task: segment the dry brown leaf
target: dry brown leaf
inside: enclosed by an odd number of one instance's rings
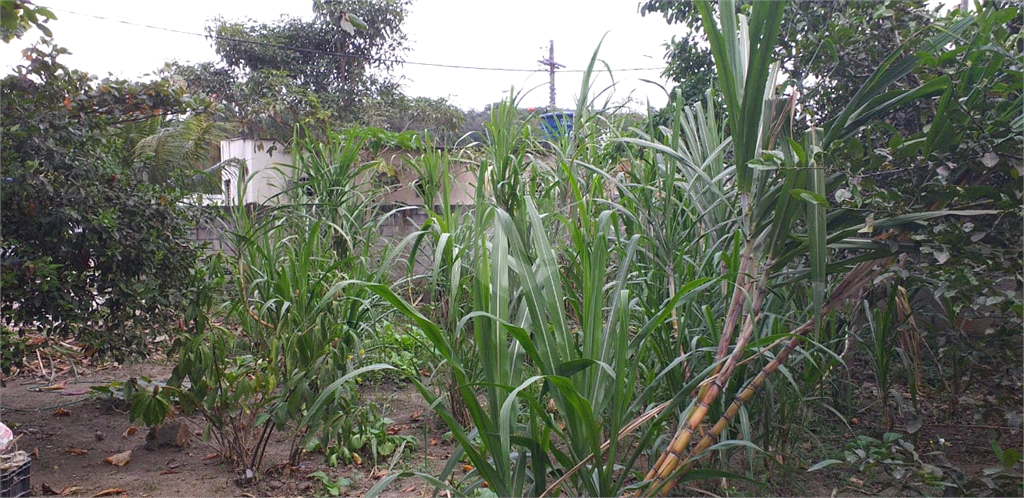
[[[362,460],[361,456],[357,453],[352,453],[353,462],[358,465],[362,464]]]
[[[181,473],[179,472],[180,471],[168,469],[170,470],[165,470],[161,472],[160,471],[160,475],[164,475],[175,474]]]
[[[67,496],[81,492],[83,488],[81,486],[73,485],[64,488],[59,492],[60,496]]]
[[[470,465],[465,465],[465,464],[461,466],[463,471],[468,472],[474,470],[474,466]]]
[[[88,450],[77,448],[70,447],[65,450],[65,453],[73,455],[80,455],[87,454]]]
[[[432,437],[429,442],[430,447],[431,446],[434,446],[438,444],[439,442],[439,441],[436,437]]]
[[[63,417],[70,416],[71,412],[62,408],[57,408],[54,412],[54,416],[57,417]]]
[[[126,490],[123,488],[108,488],[90,496],[93,498],[95,498],[117,494],[125,494]]]
[[[411,415],[410,420],[413,421],[417,421],[421,420],[422,416],[422,415],[421,411],[416,411]]]
[[[45,483],[41,483],[41,491],[42,491],[44,495],[59,495],[60,493]]]
[[[203,460],[211,460],[219,457],[220,456],[219,453],[212,453],[205,455],[203,458]]]
[[[134,426],[131,426],[126,429],[122,435],[122,437],[126,438],[132,435],[138,431],[138,428]]]
[[[131,458],[132,450],[127,450],[127,451],[113,455],[104,459],[104,462],[120,467],[122,467],[129,462]]]
[[[60,383],[39,388],[40,391],[57,391],[65,389],[66,381],[59,382]]]

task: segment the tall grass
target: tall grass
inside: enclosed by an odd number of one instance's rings
[[[581,89],[572,133],[544,146],[535,141],[513,95],[493,108],[476,161],[475,204],[466,211],[452,207],[452,155],[432,149],[409,161],[428,219],[413,235],[391,246],[378,238],[377,224],[388,214],[375,211],[373,192],[359,184],[371,166],[359,160],[359,139],[334,137],[322,144],[297,141],[290,200],[258,220],[239,212],[239,316],[247,333],[290,378],[284,392],[295,393],[274,416],[313,424],[315,417],[343,408],[334,384],[323,386],[326,372],[346,372],[348,357],[384,310],[397,311],[419,328],[444,362],[434,385],[411,380],[448,427],[459,445],[439,475],[418,475],[456,495],[482,494],[485,487],[500,496],[662,494],[690,479],[729,476],[715,467],[742,452],[752,470],[761,451],[783,452],[795,435],[777,419],[806,416],[841,359],[837,353],[846,338],[828,325],[878,279],[893,252],[860,234],[869,227],[886,229],[944,214],[924,213],[872,221],[829,205],[825,150],[892,106],[935,93],[934,85],[894,92],[887,89],[914,66],[890,56],[836,120],[806,131],[787,128],[797,97],[779,94],[771,58],[784,6],[781,2],[754,2],[747,17],[736,14],[735,2],[722,1],[716,18],[707,2],[696,4],[710,38],[725,107],[709,92],[705,101],[685,107],[673,100],[666,127],[630,127],[605,90],[594,91],[590,82],[599,54],[592,56]],[[393,262],[405,257],[408,278],[426,292],[421,302],[394,284]],[[965,24],[957,24],[923,48],[936,49]],[[370,491],[376,494],[408,472],[390,475]],[[473,465],[465,479],[452,478],[464,458]],[[424,275],[416,274],[418,256],[431,260]],[[317,437],[330,438],[328,423]]]
[[[336,395],[336,380],[358,368],[362,340],[371,333],[383,311],[374,295],[362,288],[338,286],[337,282],[351,279],[388,281],[400,246],[382,250],[378,243],[378,225],[385,217],[374,208],[374,190],[365,183],[371,164],[360,160],[360,138],[329,133],[325,141],[293,140],[291,167],[280,166],[280,176],[289,182],[274,203],[257,213],[245,205],[234,208],[235,231],[231,235],[235,252],[237,297],[233,304],[233,316],[241,326],[250,351],[262,361],[271,378],[274,401],[265,421],[280,430],[293,430],[292,461],[297,461],[307,443],[314,437],[325,448],[337,437],[335,426],[353,395]]]

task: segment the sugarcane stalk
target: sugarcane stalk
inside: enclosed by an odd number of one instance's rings
[[[710,383],[704,384],[698,392],[696,410],[688,415],[687,422],[675,436],[667,449],[647,474],[646,479],[665,479],[676,469],[681,461],[680,456],[689,444],[693,433],[706,417],[709,406],[723,390],[741,358],[743,350],[752,337],[756,321],[763,303],[765,294],[763,290],[767,284],[767,272],[762,272],[760,280],[754,280],[754,259],[751,252],[755,244],[748,241],[747,248],[742,257],[736,285],[716,356],[716,360],[724,358],[731,343],[732,332],[741,316],[744,320],[737,343],[727,361],[719,364],[709,378]],[[747,300],[752,297],[753,301],[749,314],[744,317],[743,308]]]
[[[815,328],[817,317],[813,317],[790,333],[795,335],[783,350],[751,380],[737,396],[723,415],[716,423],[698,442],[692,451],[684,454],[695,430],[701,424],[710,404],[726,384],[743,350],[739,343],[720,372],[721,376],[702,388],[700,400],[695,411],[688,417],[688,421],[681,429],[645,479],[652,482],[645,493],[649,496],[659,495],[676,484],[676,479],[671,476],[679,469],[690,464],[694,456],[699,454],[712,445],[730,423],[743,404],[749,400],[771,374],[781,366],[807,333]],[[850,299],[860,297],[879,272],[891,262],[891,258],[859,263],[837,287],[823,306],[821,316],[828,314]],[[754,321],[748,316],[739,340],[745,345],[753,331]],[[760,295],[754,301],[760,301]]]

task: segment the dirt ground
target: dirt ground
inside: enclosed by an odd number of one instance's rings
[[[243,487],[236,484],[237,474],[216,456],[216,451],[195,436],[186,447],[167,446],[149,450],[146,445],[147,429],[139,423],[131,424],[127,413],[109,399],[92,394],[91,387],[143,375],[156,381],[170,377],[170,366],[158,362],[125,367],[109,366],[60,373],[52,378],[40,374],[11,377],[0,391],[0,419],[18,435],[17,448],[30,453],[32,495],[94,496],[105,491],[111,496],[156,497],[271,496],[327,495],[322,482],[308,475],[320,470],[332,477],[343,476],[351,480],[352,485],[341,489],[341,496],[361,496],[387,473],[386,462],[376,469],[371,462],[334,468],[326,467],[322,454],[306,454],[298,467],[287,466],[288,444],[285,435],[276,434],[269,444],[264,463],[264,475],[256,482]],[[400,470],[420,470],[442,466],[452,451],[419,395],[411,385],[385,381],[361,391],[363,397],[386,405],[398,434],[415,436],[421,444],[406,453]],[[416,478],[394,483],[385,494],[389,496],[430,496],[434,490]],[[103,460],[130,450],[130,460],[123,466],[115,466]],[[186,427],[198,434],[198,420],[186,422]],[[428,439],[426,449],[423,444],[425,428]],[[64,386],[58,390],[47,386]]]
[[[324,485],[309,474],[321,470],[333,479],[343,475],[352,484],[339,490],[342,496],[361,496],[388,473],[388,463],[327,467],[321,454],[306,454],[297,467],[286,464],[289,445],[286,435],[276,433],[269,444],[260,480],[245,486],[237,485],[235,471],[218,457],[215,450],[195,436],[186,447],[165,446],[149,451],[146,444],[147,430],[139,424],[132,425],[122,405],[92,393],[91,387],[141,376],[160,381],[169,377],[171,367],[165,362],[155,361],[131,366],[78,364],[77,373],[67,366],[57,367],[58,373],[35,368],[8,379],[0,392],[0,419],[18,435],[17,447],[31,454],[32,495],[165,497],[190,496],[328,496]],[[801,441],[792,446],[796,454],[778,455],[780,466],[755,472],[765,480],[755,485],[709,481],[690,483],[688,495],[733,496],[905,496],[942,495],[935,490],[897,481],[879,467],[862,471],[840,464],[809,474],[807,467],[825,458],[841,458],[843,447],[858,434],[880,438],[886,428],[880,426],[873,383],[858,379],[850,398],[858,414],[847,428],[824,416],[812,433],[792,434]],[[1003,448],[1023,448],[1019,423],[1004,419],[1007,413],[1020,414],[1021,394],[1017,376],[993,375],[980,380],[970,394],[961,398],[960,410],[952,411],[944,401],[923,396],[923,424],[915,439],[919,453],[930,463],[939,463],[944,473],[959,472],[971,480],[997,464],[990,443],[996,439]],[[360,392],[362,399],[384,406],[397,434],[414,436],[420,444],[406,453],[393,470],[425,471],[435,476],[453,451],[444,437],[446,430],[435,418],[411,384],[386,380],[365,383]],[[421,480],[413,478],[391,484],[384,496],[431,497],[434,489]],[[130,460],[123,466],[115,466],[104,460],[130,450]],[[190,433],[199,434],[199,419],[187,421]],[[741,474],[746,470],[741,461],[728,471]],[[905,422],[898,420],[894,430],[907,434]]]

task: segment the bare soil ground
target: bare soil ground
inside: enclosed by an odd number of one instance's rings
[[[147,428],[130,422],[128,415],[116,401],[92,393],[91,387],[140,376],[162,380],[169,377],[171,367],[158,361],[132,366],[107,366],[60,373],[51,379],[39,372],[6,379],[6,386],[0,389],[0,419],[18,435],[17,446],[30,454],[32,495],[94,496],[105,491],[112,496],[156,497],[255,496],[313,496],[326,494],[323,484],[308,474],[321,470],[333,478],[344,476],[353,482],[341,491],[342,496],[361,496],[388,472],[388,462],[379,462],[379,467],[364,460],[361,465],[326,467],[322,454],[305,454],[298,467],[287,465],[289,442],[285,435],[276,434],[268,446],[263,473],[257,482],[244,486],[237,485],[235,471],[219,458],[214,449],[195,436],[186,447],[167,445],[151,450],[147,448]],[[420,396],[411,385],[386,380],[363,389],[360,396],[387,406],[397,434],[415,436],[420,445],[408,451],[395,470],[432,470],[441,467],[452,451]],[[390,496],[429,496],[434,491],[420,480],[411,479],[394,483],[386,494]],[[129,463],[119,467],[103,461],[109,457],[131,451]],[[199,428],[198,419],[185,421],[191,432]]]
[[[453,451],[443,428],[411,385],[386,379],[365,383],[360,390],[361,399],[386,407],[385,415],[394,420],[392,431],[417,438],[418,446],[406,452],[391,470],[388,462],[354,464],[332,468],[325,465],[323,454],[305,454],[297,467],[286,464],[290,441],[279,433],[270,442],[259,481],[243,486],[236,483],[235,469],[218,457],[215,450],[195,436],[187,447],[166,446],[147,450],[146,428],[130,422],[124,407],[114,400],[93,394],[91,387],[142,376],[161,381],[169,377],[171,365],[159,360],[128,366],[78,364],[77,373],[67,365],[48,365],[40,358],[40,368],[30,368],[9,379],[0,391],[0,419],[20,435],[17,448],[31,453],[32,495],[96,496],[100,495],[146,497],[169,496],[326,496],[327,490],[311,473],[321,470],[333,479],[342,475],[353,482],[340,490],[342,496],[361,496],[390,471],[411,470],[436,474]],[[954,490],[918,485],[913,475],[895,480],[889,466],[880,464],[863,470],[841,464],[808,474],[808,466],[826,458],[841,458],[844,447],[859,434],[881,439],[886,428],[879,410],[877,390],[864,365],[852,364],[850,370],[861,376],[850,379],[850,426],[844,426],[827,413],[811,426],[794,428],[792,454],[776,455],[780,465],[754,471],[762,481],[757,484],[718,480],[689,483],[690,487],[674,490],[685,495],[740,496],[959,496]],[[922,426],[911,438],[905,419],[895,412],[892,430],[905,434],[904,440],[913,442],[923,461],[941,468],[948,480],[959,472],[964,479],[978,481],[985,469],[999,466],[991,446],[995,440],[1004,448],[1024,449],[1019,421],[1008,418],[1022,413],[1019,366],[992,367],[1013,370],[976,375],[972,387],[954,401],[940,389],[924,391],[920,399]],[[432,496],[433,488],[417,478],[392,483],[385,496]],[[123,467],[107,463],[104,459],[131,450],[130,460]],[[746,466],[739,458],[728,471],[743,474]],[[190,432],[198,434],[200,420],[186,420]],[[1016,495],[1024,497],[1024,481],[1018,482]],[[920,470],[921,465],[909,465],[911,471]]]

